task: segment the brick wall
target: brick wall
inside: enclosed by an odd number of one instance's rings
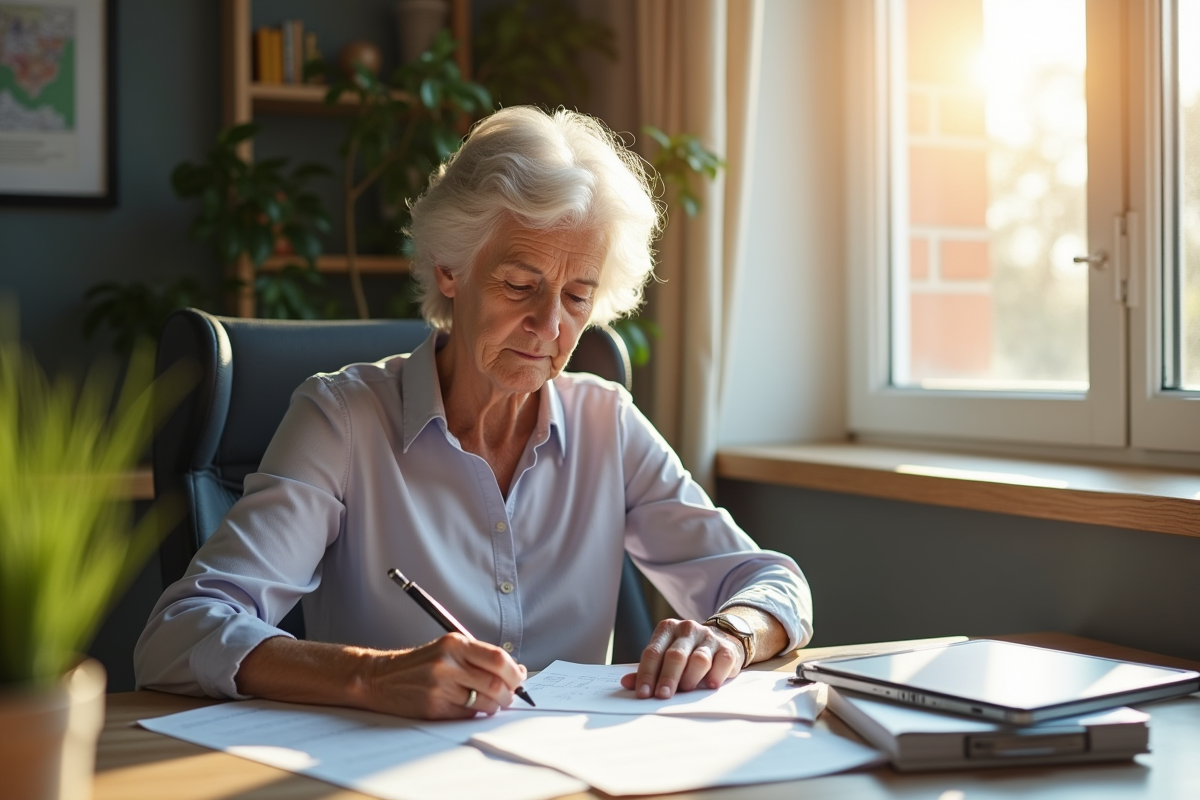
[[[983,0],[907,0],[907,150],[909,174],[910,380],[985,376],[991,367],[993,326],[992,269],[986,214],[988,206],[988,141],[986,133],[984,91],[975,76],[976,63],[983,46]]]

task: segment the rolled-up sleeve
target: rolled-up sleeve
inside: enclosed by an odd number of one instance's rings
[[[626,548],[635,563],[681,616],[702,620],[722,609],[738,605],[759,608],[778,620],[788,635],[788,650],[808,644],[812,636],[812,596],[806,580],[796,561],[784,554],[759,548],[724,509],[717,508],[684,467],[676,454],[632,402],[622,402],[619,412],[626,494]]]
[[[290,636],[276,626],[301,598],[320,584],[322,555],[341,533],[345,515],[343,501],[352,445],[349,417],[337,386],[325,376],[310,378],[294,393],[291,404],[257,471],[245,479],[244,494],[192,561],[183,578],[168,587],[156,605],[133,654],[138,688],[159,689],[176,693],[242,699],[234,680],[244,657],[262,641],[277,636]]]

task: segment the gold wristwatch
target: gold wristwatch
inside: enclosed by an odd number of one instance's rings
[[[704,624],[729,634],[740,640],[743,647],[745,656],[742,670],[754,661],[754,631],[749,622],[742,617],[729,613],[717,613],[706,620]]]

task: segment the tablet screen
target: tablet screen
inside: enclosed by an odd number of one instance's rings
[[[888,683],[1014,709],[1034,709],[1136,691],[1178,682],[1196,674],[1186,671],[1094,657],[992,640],[976,640],[944,646],[898,653],[819,663],[822,671],[863,679],[876,683]]]

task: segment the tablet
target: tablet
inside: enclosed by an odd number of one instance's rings
[[[1183,695],[1200,690],[1200,672],[1102,658],[994,640],[974,640],[889,654],[812,661],[797,666],[797,674],[802,678],[918,706],[1020,725],[1158,699]]]

